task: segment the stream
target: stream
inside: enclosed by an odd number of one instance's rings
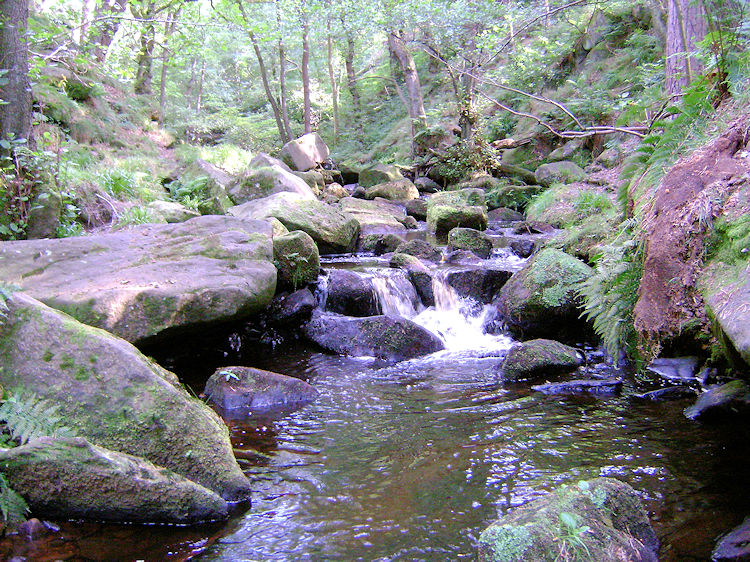
[[[280,419],[228,421],[240,464],[255,486],[251,507],[237,506],[230,522],[189,528],[64,522],[51,538],[20,545],[13,552],[33,559],[182,560],[196,557],[201,560],[444,560],[475,559],[478,535],[494,518],[562,484],[600,476],[619,478],[638,490],[661,542],[660,561],[707,560],[718,535],[738,525],[750,510],[749,485],[737,475],[750,460],[750,431],[738,426],[705,426],[686,420],[681,410],[693,401],[650,402],[633,396],[644,389],[627,373],[621,394],[610,396],[549,396],[531,391],[528,384],[502,384],[496,371],[513,340],[506,335],[482,334],[484,308],[459,299],[439,280],[434,286],[437,307],[420,308],[405,277],[378,258],[328,258],[324,268],[344,267],[373,278],[383,311],[411,318],[445,339],[446,351],[384,367],[374,359],[331,355],[300,341],[287,341],[272,348],[254,348],[239,335],[222,332],[203,338],[201,351],[158,359],[197,391],[215,367],[238,362],[302,378],[321,392],[315,402]],[[600,351],[586,347],[585,377],[612,374]],[[500,252],[494,257],[517,269],[523,262]]]

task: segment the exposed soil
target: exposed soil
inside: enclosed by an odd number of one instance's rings
[[[664,177],[651,206],[644,214],[643,227],[646,238],[644,270],[635,311],[635,327],[646,342],[673,341],[688,326],[698,329],[707,329],[703,300],[696,287],[696,281],[702,270],[705,238],[710,231],[713,219],[722,213],[722,207],[743,182],[739,179],[750,171],[750,160],[737,153],[747,145],[750,122],[750,115],[746,115],[731,123],[725,133],[716,140],[677,163]]]

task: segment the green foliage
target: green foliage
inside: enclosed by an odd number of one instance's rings
[[[63,418],[59,413],[60,407],[29,392],[18,388],[11,393],[5,393],[0,409],[0,423],[4,424],[4,432],[10,435],[11,440],[17,444],[22,445],[33,439],[40,437],[74,437],[75,433],[72,429],[64,425]]]
[[[3,520],[7,523],[19,523],[25,521],[27,515],[29,511],[28,505],[22,497],[10,487],[4,475],[0,472],[0,511],[2,512]]]
[[[469,178],[473,173],[486,171],[498,165],[498,154],[487,142],[476,138],[474,142],[461,141],[448,148],[434,167],[435,173],[446,180],[449,185]]]
[[[205,176],[199,176],[186,180],[176,180],[168,184],[167,187],[172,198],[186,207],[200,212],[205,206],[210,196],[207,190],[208,178]]]
[[[132,199],[136,196],[137,190],[135,176],[131,173],[118,169],[112,169],[99,174],[99,179],[102,186],[108,194],[120,200]]]
[[[715,221],[709,238],[706,242],[706,261],[719,261],[729,265],[746,264],[750,255],[750,215],[745,214],[741,216],[730,220],[724,218]]]
[[[561,525],[560,529],[560,533],[557,538],[561,543],[559,559],[567,560],[572,555],[573,559],[578,560],[584,559],[591,560],[591,554],[584,540],[584,535],[592,530],[589,526],[582,525],[580,519],[574,513],[566,512],[561,512],[559,515]]]
[[[595,273],[578,286],[579,294],[585,299],[584,315],[593,322],[594,329],[601,338],[608,353],[613,357],[617,357],[620,351],[624,350],[628,356],[638,359],[638,340],[633,324],[633,312],[638,296],[638,291],[643,268],[641,251],[637,244],[631,237],[635,223],[632,219],[622,224],[619,236],[611,243],[602,247],[600,252],[595,258]]]
[[[481,537],[482,542],[487,543],[491,546],[491,550],[498,560],[519,560],[523,559],[524,554],[532,545],[534,540],[527,528],[523,526],[500,525],[493,525],[484,532]]]
[[[114,228],[122,228],[130,226],[142,224],[161,223],[165,220],[157,213],[145,206],[136,205],[125,210],[120,216]]]
[[[79,102],[87,101],[93,97],[97,97],[102,95],[103,91],[100,85],[92,82],[87,83],[79,80],[66,80],[64,84],[64,89],[67,96],[72,100]]]
[[[592,213],[600,213],[612,208],[613,205],[608,196],[603,193],[597,193],[589,191],[581,191],[573,201],[573,206],[580,214],[584,215]]]

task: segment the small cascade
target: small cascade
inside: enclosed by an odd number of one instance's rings
[[[416,316],[422,307],[419,298],[413,285],[404,271],[398,270],[387,270],[378,274],[371,278],[382,314],[399,316],[410,319]]]
[[[324,311],[328,295],[328,287],[329,279],[327,275],[319,275],[316,286],[314,291],[314,295],[318,308]]]
[[[432,277],[432,289],[435,302],[435,309],[443,311],[458,309],[461,305],[460,298],[452,287],[445,281],[445,275],[441,272],[436,272]]]

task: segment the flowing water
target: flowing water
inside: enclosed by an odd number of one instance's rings
[[[316,402],[279,420],[229,422],[240,462],[256,489],[250,509],[239,507],[230,523],[190,528],[65,523],[52,539],[14,550],[35,560],[70,559],[147,560],[200,558],[206,560],[454,560],[475,558],[478,535],[493,519],[559,485],[598,476],[612,476],[630,483],[641,495],[661,542],[660,560],[706,560],[717,536],[738,524],[750,510],[749,484],[737,474],[750,460],[750,433],[745,427],[703,426],[685,419],[681,411],[690,401],[655,403],[634,398],[634,383],[629,377],[620,396],[543,396],[522,385],[502,384],[496,370],[513,342],[508,336],[483,334],[485,308],[461,300],[438,278],[433,288],[438,306],[424,309],[403,273],[384,269],[375,262],[354,264],[362,275],[372,277],[383,311],[411,318],[445,339],[447,349],[429,356],[384,367],[373,359],[334,356],[295,341],[276,348],[273,353],[252,349],[237,335],[225,340],[225,351],[206,360],[171,365],[182,377],[206,379],[216,365],[230,364],[242,356],[247,364],[306,379],[321,392]],[[612,370],[594,350],[588,350],[587,374],[600,376]],[[350,267],[342,257],[337,266]]]

